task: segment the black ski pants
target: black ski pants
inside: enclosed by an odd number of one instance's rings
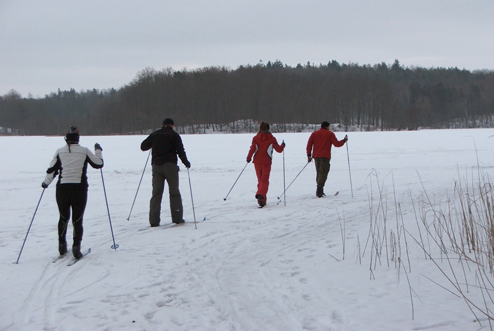
[[[87,196],[88,188],[86,184],[58,184],[56,191],[56,198],[60,216],[58,226],[58,230],[59,242],[63,242],[66,240],[67,226],[72,212],[73,236],[73,244],[80,245],[83,235],[83,216],[87,201]]]

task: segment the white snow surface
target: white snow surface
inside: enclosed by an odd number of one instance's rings
[[[162,226],[152,229],[147,221],[151,190],[151,165],[146,163],[148,153],[139,149],[144,136],[81,136],[81,145],[92,148],[97,141],[102,146],[105,165],[102,171],[88,167],[89,196],[84,219],[83,249],[91,248],[93,252],[71,267],[67,265],[72,255],[51,263],[58,254],[57,232],[58,212],[55,199],[55,181],[44,192],[41,183],[54,152],[65,143],[62,137],[0,137],[0,214],[1,283],[0,330],[463,330],[489,329],[489,324],[484,315],[476,311],[479,322],[436,265],[424,256],[424,252],[411,237],[418,235],[417,205],[425,191],[430,199],[439,204],[451,197],[455,181],[475,175],[479,166],[488,174],[493,172],[494,129],[405,131],[401,132],[351,132],[347,146],[333,149],[330,171],[325,189],[327,196],[320,199],[315,196],[315,171],[313,162],[300,172],[307,163],[305,148],[310,133],[279,133],[274,136],[287,144],[285,154],[274,153],[267,206],[260,210],[254,197],[257,183],[253,164],[249,164],[226,199],[227,194],[243,168],[253,134],[181,135],[192,166],[189,171],[181,164],[180,183],[186,225],[165,229],[163,225],[171,223],[167,190],[162,203]],[[387,219],[389,236],[403,225],[409,233],[406,246],[401,234],[401,265],[384,252],[377,261],[369,244],[371,219],[378,217],[379,204]],[[486,306],[481,291],[469,285],[467,296],[481,307]],[[475,284],[475,268],[460,271],[463,283]],[[436,259],[447,273],[450,268],[446,259]],[[277,198],[284,190],[287,185],[286,200]],[[142,180],[133,209],[130,213],[142,174]],[[20,251],[32,220],[32,224],[21,255]],[[72,228],[70,224],[67,238],[70,245]],[[112,229],[118,249],[113,249]],[[338,132],[337,137],[341,140],[346,133]],[[103,181],[109,208],[106,204]]]

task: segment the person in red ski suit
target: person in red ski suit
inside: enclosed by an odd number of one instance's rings
[[[247,162],[251,162],[253,156],[254,157],[253,161],[255,168],[258,181],[257,191],[255,197],[258,201],[259,207],[265,207],[267,200],[267,194],[269,186],[269,178],[271,169],[273,149],[279,153],[283,152],[285,145],[284,141],[280,146],[276,139],[269,130],[269,124],[265,122],[261,122],[258,134],[252,139],[252,143],[246,158]]]
[[[316,192],[316,196],[320,198],[324,196],[324,186],[330,169],[331,149],[332,146],[338,147],[342,147],[349,138],[346,134],[343,140],[338,140],[333,132],[329,130],[330,122],[323,121],[320,129],[312,133],[309,138],[306,149],[308,160],[310,162],[314,159],[316,171],[316,181],[317,187]]]

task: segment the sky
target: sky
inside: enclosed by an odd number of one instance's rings
[[[318,65],[334,60],[340,63],[376,64],[381,63],[391,64],[397,59],[404,67],[456,67],[469,70],[494,70],[492,34],[494,30],[494,0],[488,0],[348,0],[344,1],[324,0],[261,0],[160,1],[102,0],[68,1],[0,0],[0,95],[5,95],[13,89],[25,97],[40,97],[61,90],[119,89],[132,81],[138,72],[146,68],[179,70],[218,66],[235,69],[240,66],[278,60],[290,66],[309,62]]]

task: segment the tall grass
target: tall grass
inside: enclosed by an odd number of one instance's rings
[[[493,311],[494,301],[491,294],[494,289],[492,278],[494,274],[493,264],[494,260],[494,194],[490,176],[478,166],[476,177],[472,172],[471,176],[466,175],[461,179],[455,180],[454,184],[453,195],[440,205],[432,201],[426,193],[422,202],[424,207],[417,222],[422,228],[432,245],[427,247],[423,241],[415,239],[426,255],[439,269],[449,284],[453,286],[455,292],[463,299],[478,321],[487,320],[492,331],[494,316]],[[480,293],[471,294],[470,287],[478,289]],[[440,252],[440,258],[434,257],[434,252]],[[456,267],[459,262],[461,268]]]
[[[400,203],[397,199],[393,180],[393,192],[387,192],[384,181],[380,182],[375,170],[369,175],[370,181],[368,188],[369,212],[369,235],[362,251],[358,242],[359,262],[367,253],[370,257],[369,262],[370,278],[374,280],[374,270],[379,266],[393,267],[399,271],[403,270],[407,278],[410,294],[413,320],[413,301],[414,293],[408,275],[413,272],[410,260],[410,243],[415,243],[421,250],[426,260],[434,264],[444,277],[444,282],[436,282],[421,273],[426,278],[464,301],[481,327],[483,321],[488,321],[490,329],[494,330],[494,189],[490,176],[478,166],[471,174],[460,175],[446,195],[442,194],[439,199],[430,196],[422,184],[423,192],[416,198],[409,194],[415,222],[406,222]]]

